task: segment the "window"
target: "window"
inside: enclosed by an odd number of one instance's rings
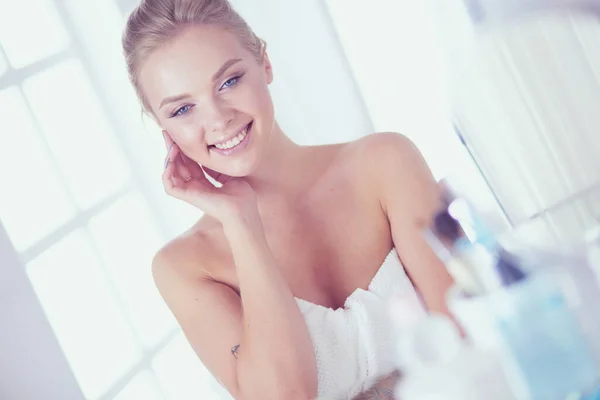
[[[160,186],[161,144],[145,127],[133,91],[129,89],[125,69],[114,57],[120,58],[119,38],[124,20],[115,2],[108,0],[92,2],[46,0],[0,2],[0,105],[4,146],[0,146],[0,184],[3,189],[0,198],[0,220],[27,275],[82,391],[87,400],[145,400],[219,399],[227,396],[203,366],[180,332],[174,319],[155,287],[150,270],[152,256],[171,235],[173,226],[164,225],[164,199],[157,200],[155,186]],[[197,209],[184,214],[173,206],[171,218],[188,221],[199,216]],[[146,145],[142,155],[130,151],[137,139]],[[127,108],[128,120],[116,112]],[[117,81],[115,92],[109,92]]]
[[[98,398],[135,364],[142,355],[142,349],[124,313],[111,281],[99,259],[94,248],[94,243],[85,230],[80,228],[55,244],[27,265],[28,273],[44,309],[86,398],[93,399]]]
[[[64,50],[70,45],[70,39],[51,0],[30,0],[26,1],[5,1],[0,4],[0,41],[11,66],[17,70],[43,60],[48,57]],[[43,35],[31,34],[33,32],[43,32]]]
[[[76,208],[62,183],[61,178],[45,142],[38,129],[29,107],[18,86],[11,86],[0,91],[0,106],[3,111],[3,136],[6,135],[10,146],[0,146],[0,178],[3,187],[7,188],[0,197],[0,217],[16,248],[21,251],[26,249],[75,216]],[[27,224],[26,221],[35,221],[35,224]]]
[[[79,208],[84,209],[91,207],[108,195],[116,193],[129,179],[130,169],[118,144],[113,130],[104,116],[99,102],[80,62],[69,59],[25,79],[23,83],[23,90],[55,161],[75,202]]]

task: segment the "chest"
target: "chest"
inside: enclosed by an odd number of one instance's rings
[[[286,281],[294,296],[313,303],[336,309],[344,304],[346,298],[357,288],[367,289],[368,285],[393,245],[388,221],[375,201],[360,195],[350,186],[339,185],[335,190],[326,191],[305,199],[300,203],[270,211],[265,220],[265,232],[269,246]],[[235,268],[232,264],[225,272],[230,285],[238,287],[235,276]]]

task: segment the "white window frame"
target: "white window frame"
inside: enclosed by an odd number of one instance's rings
[[[0,299],[0,317],[8,326],[3,327],[0,343],[0,353],[2,357],[0,372],[0,394],[6,394],[10,398],[28,399],[45,398],[84,399],[77,383],[26,274],[25,265],[75,230],[86,226],[89,220],[103,211],[128,194],[140,192],[156,219],[155,223],[167,240],[173,233],[173,225],[169,222],[161,203],[144,173],[144,165],[138,161],[125,140],[128,130],[120,121],[99,77],[94,74],[81,34],[76,28],[66,7],[61,0],[52,0],[60,19],[71,40],[71,47],[20,69],[10,68],[0,76],[0,90],[22,84],[24,80],[69,59],[75,59],[81,62],[101,105],[104,114],[113,131],[121,133],[117,137],[119,145],[129,161],[132,176],[127,185],[90,208],[79,212],[72,218],[22,252],[18,252],[11,243],[8,233],[0,221],[0,247],[3,264],[0,270],[0,288],[3,294]],[[98,400],[108,400],[114,397],[140,372],[150,368],[153,358],[179,334],[179,329],[174,329],[153,348],[140,347],[144,349],[143,358]],[[18,322],[26,319],[36,331],[36,342],[25,345],[18,329]],[[43,360],[51,355],[53,371],[45,371]],[[18,286],[18,295],[3,287],[2,283]],[[65,180],[54,160],[54,168],[61,180]],[[42,129],[37,130],[48,148]],[[116,4],[122,12],[124,6],[122,1]],[[20,356],[27,357],[28,362],[23,363]],[[0,46],[0,51],[6,60],[8,59]],[[5,369],[11,373],[4,373]]]

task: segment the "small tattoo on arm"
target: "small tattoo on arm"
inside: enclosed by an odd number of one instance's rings
[[[240,345],[239,344],[235,346],[231,349],[231,352],[234,358],[237,359],[238,359],[238,353]]]
[[[393,390],[388,388],[381,389],[377,388],[372,388],[372,389],[364,393],[354,400],[393,400],[395,399]]]
[[[383,400],[394,400],[395,398],[393,389],[385,388],[380,390],[376,390],[375,397],[373,397],[374,399]]]
[[[395,400],[395,389],[400,378],[401,378],[401,374],[397,371],[381,379],[372,387],[352,400]]]
[[[395,400],[394,390],[390,388],[380,388],[374,387],[367,391],[361,394],[357,397],[352,400]]]

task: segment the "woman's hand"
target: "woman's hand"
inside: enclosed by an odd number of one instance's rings
[[[233,178],[202,167],[184,154],[167,132],[163,131],[168,152],[165,162],[165,168],[162,179],[165,190],[168,195],[184,201],[196,207],[224,224],[242,219],[247,220],[255,220],[258,212],[255,192],[247,182],[241,178]],[[223,185],[218,188],[206,178],[205,172]]]

